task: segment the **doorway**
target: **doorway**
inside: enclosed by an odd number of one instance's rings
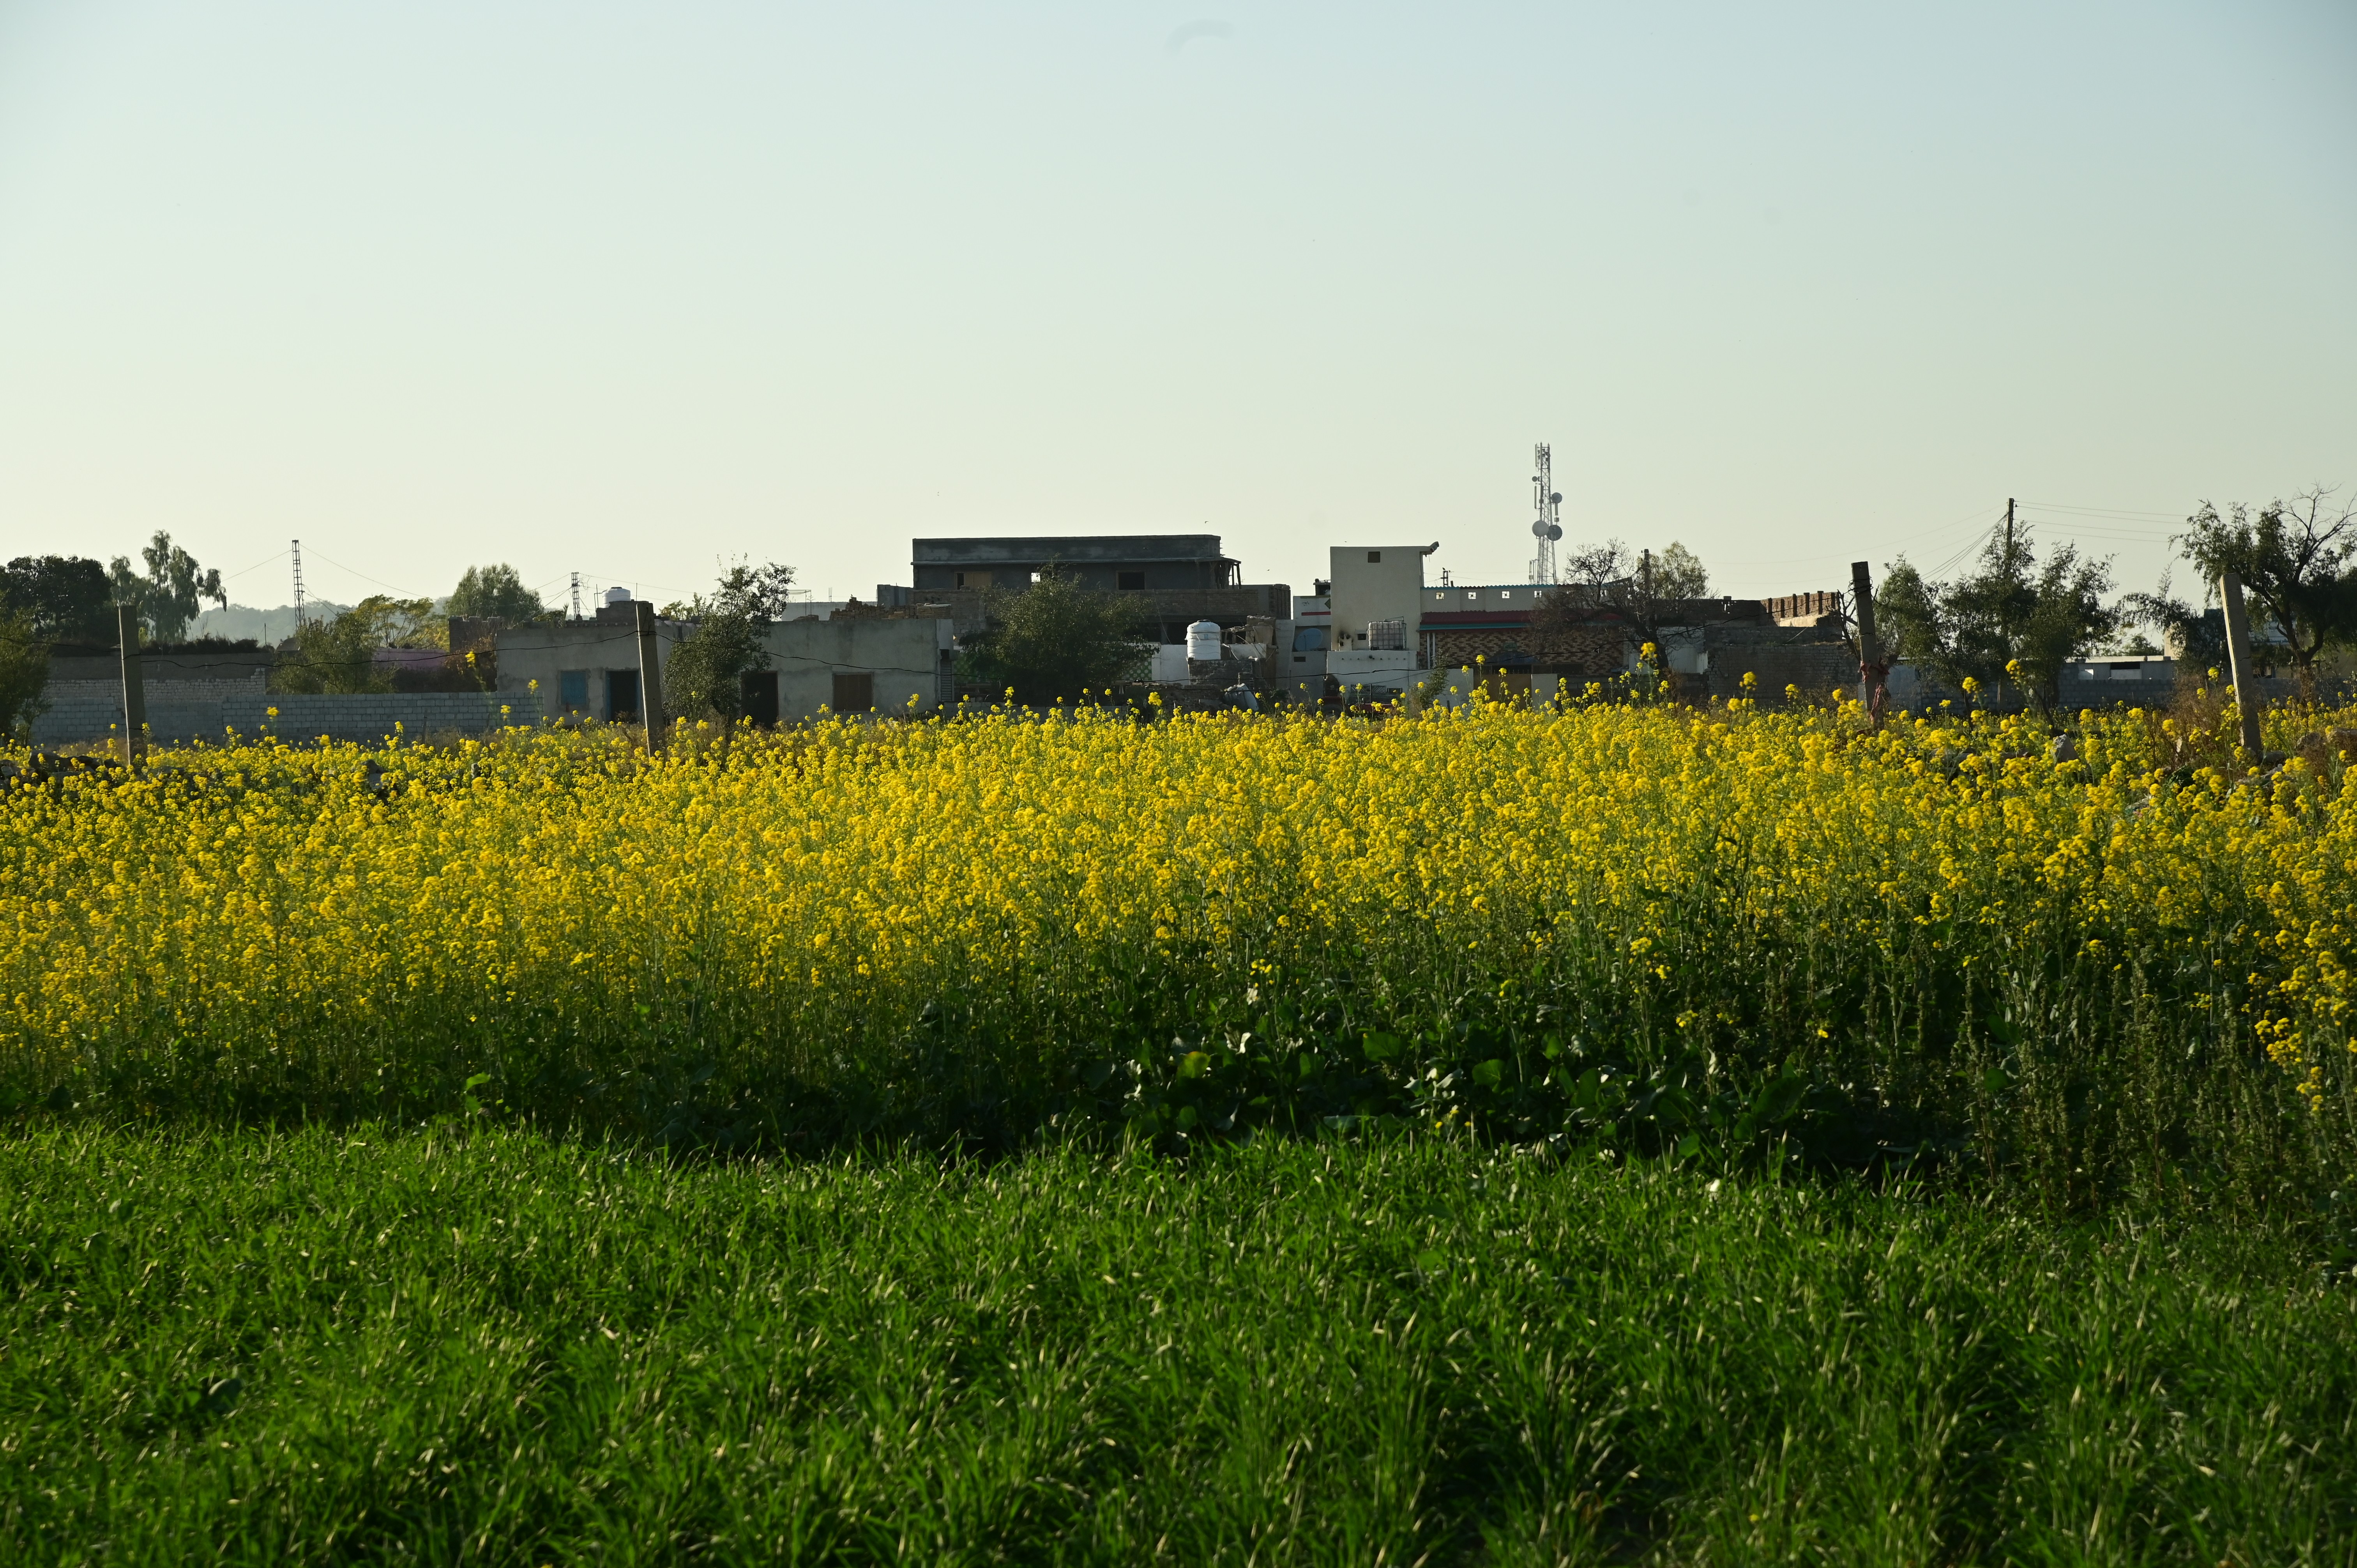
[[[607,720],[616,723],[637,723],[640,717],[640,676],[638,671],[630,670],[608,670],[607,673]]]
[[[740,712],[755,725],[761,728],[774,728],[779,721],[779,676],[775,671],[748,671],[742,673],[740,683]]]

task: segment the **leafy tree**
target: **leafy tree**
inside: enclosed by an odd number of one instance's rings
[[[742,714],[742,682],[746,673],[771,668],[765,632],[790,607],[793,568],[773,563],[756,568],[740,562],[725,572],[710,599],[699,594],[690,600],[664,607],[665,617],[696,622],[696,630],[673,651],[664,669],[664,705],[674,718],[732,723]]]
[[[2224,514],[2208,501],[2188,520],[2188,531],[2171,541],[2202,575],[2209,597],[2215,595],[2220,575],[2230,571],[2241,579],[2246,597],[2275,624],[2304,690],[2313,694],[2316,660],[2330,643],[2357,640],[2357,570],[2350,564],[2357,551],[2357,503],[2337,504],[2335,491],[2319,487],[2271,503],[2254,518],[2244,504],[2234,503]],[[2189,618],[2190,609],[2166,598],[2166,584],[2160,596],[2138,596],[2137,610],[2168,625]]]
[[[1663,599],[1693,599],[1706,596],[1708,583],[1707,572],[1700,559],[1679,542],[1674,541],[1651,560],[1651,592]],[[1641,577],[1644,574],[1641,561]]]
[[[2165,573],[2157,593],[2134,593],[2125,596],[2121,605],[2126,619],[2161,630],[2180,660],[2196,668],[2223,668],[2228,658],[2222,619],[2173,596],[2169,576]]]
[[[393,691],[392,672],[378,669],[374,655],[379,648],[435,646],[431,600],[373,596],[331,620],[306,622],[294,635],[295,657],[280,661],[273,671],[273,690],[291,693],[354,693]]]
[[[1013,689],[1017,701],[1033,703],[1080,699],[1132,678],[1140,658],[1150,650],[1134,607],[1113,595],[1088,588],[1051,563],[1028,588],[1011,592],[992,590],[985,629],[971,641],[969,668],[977,681],[997,689]]]
[[[115,557],[108,571],[117,603],[135,606],[148,632],[157,643],[177,644],[199,612],[201,601],[208,598],[225,609],[228,601],[218,569],[204,570],[186,550],[173,543],[167,532],[158,530],[141,553],[147,569],[145,577],[134,572],[127,557]]]
[[[2103,602],[2111,586],[2109,562],[2084,559],[2069,544],[2052,551],[2040,566],[2028,530],[2001,540],[1994,535],[1984,550],[1975,571],[1951,583],[1932,582],[1902,557],[1889,567],[1875,598],[1878,635],[1892,651],[1930,670],[1949,685],[1960,687],[1967,678],[1996,691],[2009,681],[2045,711],[2058,703],[2061,664],[2096,650],[2130,618],[2121,607]]]
[[[47,708],[42,697],[48,672],[48,647],[32,613],[22,609],[0,613],[0,737],[29,739],[31,723]]]
[[[506,563],[479,567],[468,566],[445,606],[447,616],[498,619],[516,626],[546,614],[546,607],[537,593],[522,585],[515,568]]]
[[[0,571],[0,615],[20,613],[30,617],[35,634],[49,641],[112,645],[117,635],[113,594],[105,567],[93,558],[54,556],[18,556]]]

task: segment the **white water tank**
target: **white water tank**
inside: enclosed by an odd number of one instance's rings
[[[1206,619],[1191,623],[1187,629],[1187,656],[1191,660],[1218,660],[1222,656],[1222,641],[1221,629],[1217,624]]]
[[[629,587],[614,586],[608,589],[603,596],[606,605],[612,606],[632,602],[632,596]]]

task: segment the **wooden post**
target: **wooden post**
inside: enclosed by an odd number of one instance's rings
[[[645,727],[647,748],[651,756],[660,749],[663,712],[660,679],[660,660],[655,607],[648,600],[634,601],[640,679],[640,715]]]
[[[1876,689],[1882,682],[1873,607],[1873,590],[1869,561],[1852,563],[1853,614],[1857,632],[1861,670],[1860,702],[1870,716],[1877,714]]]
[[[123,695],[122,702],[125,765],[135,768],[143,760],[145,748],[145,725],[142,661],[140,652],[141,626],[138,611],[134,606],[117,606]]]
[[[2232,572],[2222,575],[2219,583],[2227,640],[2231,680],[2239,712],[2242,744],[2253,767],[2264,766],[2260,702],[2255,688],[2244,602],[2239,576]]]

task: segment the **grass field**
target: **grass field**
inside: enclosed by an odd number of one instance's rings
[[[1260,1141],[1184,1162],[1047,1149],[994,1165],[913,1157],[686,1165],[504,1130],[141,1135],[76,1129],[0,1142],[0,1557],[11,1562],[1372,1562],[2344,1563],[2357,1552],[2357,1305],[2260,1234],[2122,1224],[2053,1227],[1970,1201],[1843,1186],[1745,1184],[1442,1143]]]
[[[2235,766],[2214,696],[2162,714],[2083,715],[2070,758],[2030,723],[1605,703],[1541,714],[1484,705],[1386,724],[1230,717],[1141,724],[1095,714],[688,736],[651,762],[617,732],[522,733],[451,747],[294,747],[268,739],[160,755],[139,779],[81,773],[0,793],[0,1561],[500,1561],[2345,1563],[2357,1550],[2357,794],[2325,713],[2268,715],[2292,762],[2263,778]]]

